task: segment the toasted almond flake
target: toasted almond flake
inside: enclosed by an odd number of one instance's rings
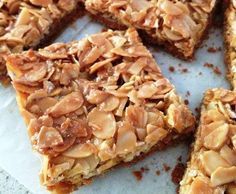
[[[108,112],[112,111],[118,107],[120,103],[120,102],[119,98],[118,98],[114,96],[111,96],[109,97],[99,105],[99,109],[103,111]]]
[[[230,167],[229,163],[220,156],[220,154],[214,151],[210,150],[211,151],[206,151],[201,154],[200,159],[204,168],[208,175],[210,175],[219,167]]]
[[[145,141],[146,142],[149,144],[155,144],[160,141],[167,136],[168,133],[169,132],[161,128],[156,128],[156,129],[146,136]]]
[[[230,146],[225,145],[221,148],[220,153],[220,154],[222,157],[223,158],[230,164],[232,165],[236,165],[236,152],[233,150],[228,147]]]
[[[25,79],[30,82],[35,82],[40,80],[43,79],[47,72],[47,70],[45,64],[41,64],[39,65],[34,67],[34,69],[26,73],[24,76]]]
[[[194,180],[191,185],[189,193],[194,194],[199,194],[201,193],[204,194],[202,193],[207,194],[213,194],[213,188],[210,187],[208,182],[206,182],[202,179],[198,177],[195,179]]]
[[[86,95],[86,99],[89,103],[94,104],[99,104],[105,101],[109,96],[110,95],[106,92],[99,90],[93,89],[91,90],[90,90],[88,95]]]
[[[201,137],[203,141],[204,139],[204,138],[216,129],[221,126],[224,125],[225,122],[223,121],[215,121],[211,123],[206,125],[201,126]]]
[[[134,128],[128,123],[123,123],[123,124],[117,131],[117,135],[116,152],[118,154],[125,154],[131,152],[135,150],[137,138],[134,132]]]
[[[120,116],[121,117],[123,115],[126,104],[128,100],[128,98],[121,98],[120,101],[119,107],[116,109],[115,114],[116,116]]]
[[[126,109],[125,116],[125,117],[129,123],[130,123],[135,127],[141,128],[145,128],[147,123],[148,116],[146,110],[142,107],[134,106],[130,106]]]
[[[58,117],[62,115],[64,115],[71,112],[75,111],[81,107],[84,101],[83,97],[80,91],[76,91],[78,92],[73,92],[67,95],[48,111],[48,113],[54,117]]]
[[[170,1],[163,0],[161,1],[160,1],[159,5],[160,9],[164,11],[166,14],[173,15],[179,15],[183,14],[183,10],[181,9],[177,6],[176,5],[176,4]]]
[[[236,149],[236,134],[231,138],[232,142],[232,143],[235,149]]]
[[[95,153],[96,153],[97,149],[96,148],[93,144],[89,143],[85,143],[83,144],[78,144],[73,146],[65,152],[64,151],[63,155],[71,158],[84,158],[89,156]]]
[[[138,90],[137,97],[140,98],[150,98],[157,92],[157,88],[154,84],[153,82],[147,82],[143,84],[143,86],[142,84]]]
[[[38,141],[37,146],[38,144],[39,148],[47,148],[59,145],[59,144],[63,143],[63,139],[59,132],[54,128],[52,127],[47,127],[43,126],[40,131],[38,137]]]
[[[89,53],[87,53],[87,54],[83,60],[84,65],[85,64],[89,64],[93,63],[100,57],[102,53],[100,49],[99,48],[95,46],[94,48],[93,46]]]
[[[139,140],[144,141],[147,134],[147,132],[145,128],[136,128],[136,133]]]
[[[208,135],[204,138],[204,142],[203,143],[206,148],[213,149],[219,149],[224,143],[227,139],[227,135],[229,130],[228,124],[224,124],[213,131]]]
[[[134,63],[129,67],[128,72],[135,75],[138,75],[142,69],[146,66],[147,66],[148,60],[148,58],[142,57],[140,58]]]
[[[115,48],[122,47],[127,40],[126,39],[126,38],[119,36],[113,36],[109,38],[114,46]]]
[[[50,4],[52,4],[52,0],[30,0],[31,3],[37,6],[44,6],[45,7],[49,5]]]
[[[227,168],[222,167],[218,167],[212,174],[211,177],[211,182],[214,187],[229,183],[235,181],[236,181],[236,167],[234,166]]]
[[[45,97],[47,98],[43,98],[39,100],[36,104],[39,106],[41,111],[43,112],[47,111],[50,107],[54,106],[57,102],[58,101],[54,98],[50,97]]]
[[[24,9],[23,7],[19,15],[18,16],[17,20],[16,21],[15,26],[24,25],[30,24],[29,23],[31,16],[31,15],[28,9],[24,7]]]
[[[89,71],[91,75],[93,73],[96,71],[100,68],[106,65],[116,59],[118,57],[112,57],[114,58],[110,58],[99,62],[95,63],[89,68],[91,70]]]
[[[97,137],[102,139],[106,139],[114,136],[114,135],[116,131],[116,122],[113,114],[111,113],[102,111],[97,108],[95,108],[90,112],[89,113],[87,117],[88,117],[89,126],[91,126],[93,130],[92,131],[93,134]]]

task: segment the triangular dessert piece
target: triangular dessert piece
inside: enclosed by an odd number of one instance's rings
[[[235,109],[236,103],[236,92],[223,89],[214,89],[206,91],[202,104],[200,123],[196,134],[196,138],[191,155],[191,159],[188,163],[187,169],[182,181],[180,183],[180,194],[214,194],[219,193],[236,194],[236,123],[235,119],[236,117]]]

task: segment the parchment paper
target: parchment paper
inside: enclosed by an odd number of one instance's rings
[[[85,186],[75,193],[86,194],[162,194],[170,194],[175,193],[176,186],[172,183],[170,174],[172,169],[167,172],[163,171],[163,164],[165,163],[172,168],[176,165],[178,156],[182,156],[184,163],[186,159],[188,150],[186,145],[182,144],[164,151],[155,153],[144,160],[139,162],[131,167],[120,167],[115,169],[96,179],[91,185]],[[165,76],[167,76],[176,87],[178,92],[184,99],[188,98],[192,111],[199,106],[204,91],[209,88],[218,87],[228,88],[229,86],[225,78],[225,69],[223,61],[223,51],[214,53],[207,52],[207,48],[212,46],[217,47],[222,46],[222,38],[220,30],[214,30],[210,35],[209,39],[203,43],[203,47],[199,49],[196,55],[196,59],[192,63],[188,62],[184,62],[173,57],[166,53],[151,47],[149,48],[152,52],[161,68]],[[6,88],[0,87],[0,166],[4,169],[22,184],[31,191],[36,194],[41,194],[48,193],[44,188],[40,186],[39,181],[38,174],[41,166],[40,162],[40,158],[37,153],[32,152],[25,125],[19,113],[16,103],[14,90],[10,87]],[[63,32],[64,33],[55,41],[66,42],[82,38],[87,35],[101,31],[103,26],[97,23],[91,22],[90,18],[86,16],[77,21]],[[137,181],[132,174],[132,170],[138,170],[142,167],[148,167],[149,171],[144,173],[141,181]],[[202,67],[205,62],[211,63],[219,67],[223,75],[216,75],[210,68]],[[175,72],[170,73],[169,68],[171,66],[175,67]],[[157,170],[162,171],[159,176],[155,175]],[[187,73],[182,72],[185,68],[189,69]],[[190,92],[190,96],[186,97],[187,90]]]

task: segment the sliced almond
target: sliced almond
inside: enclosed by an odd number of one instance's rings
[[[230,164],[232,165],[236,165],[236,152],[230,148],[228,147],[230,146],[225,145],[221,148],[220,153],[220,154],[222,157],[223,158]]]
[[[145,141],[146,142],[150,144],[155,144],[159,141],[166,137],[168,133],[169,132],[165,130],[159,127],[159,128],[157,127],[156,129],[151,132],[151,133],[146,136]]]
[[[200,159],[204,168],[208,175],[210,175],[219,167],[230,167],[229,163],[221,157],[219,153],[216,152],[211,150],[212,151],[206,151],[202,153],[204,154],[201,154]]]
[[[86,95],[86,99],[89,103],[94,104],[99,104],[106,100],[109,96],[110,95],[106,92],[100,90],[94,89],[92,89],[90,90],[88,95]]]
[[[54,106],[50,109],[49,109],[48,113],[54,117],[58,117],[74,111],[75,111],[81,107],[84,101],[83,97],[80,91],[76,91],[78,92],[73,92],[67,95]]]
[[[190,189],[189,194],[213,194],[214,190],[208,185],[210,184],[206,182],[200,178],[196,178],[192,183]]]
[[[116,97],[112,95],[112,96],[109,97],[103,102],[99,105],[100,110],[107,112],[113,111],[115,109],[119,106],[120,102],[119,98]]]
[[[153,82],[147,83],[149,82],[145,83],[142,85],[140,87],[137,94],[138,98],[150,98],[157,92],[157,88],[154,84]]]
[[[38,137],[38,141],[37,144],[39,148],[47,148],[56,146],[63,143],[63,139],[59,132],[55,128],[51,127],[47,127],[43,126],[40,130]]]
[[[143,107],[133,106],[129,106],[126,110],[125,114],[125,118],[132,124],[133,124],[133,126],[140,128],[146,128],[147,121],[148,117],[147,112]]]
[[[219,149],[224,143],[227,139],[227,136],[229,129],[228,123],[227,125],[226,123],[224,124],[213,131],[208,135],[204,138],[204,142],[203,143],[206,148],[213,149]]]
[[[114,135],[116,131],[116,122],[113,114],[108,112],[102,111],[97,108],[94,108],[90,113],[89,111],[88,118],[89,126],[91,126],[93,130],[92,131],[93,134],[97,137],[102,139],[106,139],[114,136]]]
[[[79,144],[75,145],[63,153],[63,155],[71,158],[84,158],[89,156],[95,153],[96,153],[97,149],[96,148],[93,144],[89,143],[85,143],[83,144]]]
[[[219,167],[212,173],[211,178],[211,182],[214,187],[229,183],[236,181],[236,167],[234,166],[228,168],[220,167]]]
[[[136,146],[137,138],[134,132],[134,128],[128,123],[124,123],[118,130],[117,135],[116,152],[118,154],[125,154],[134,151]]]

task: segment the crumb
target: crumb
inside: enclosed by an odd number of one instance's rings
[[[134,171],[132,172],[138,182],[139,181],[142,179],[142,172],[140,171]]]
[[[183,70],[182,68],[182,73],[187,73],[188,71],[187,67],[186,69],[185,67]]]
[[[222,73],[218,67],[213,65],[214,64],[209,63],[206,63],[202,66],[206,67],[211,68],[215,74],[219,75],[223,74]]]
[[[203,65],[204,67],[213,68],[214,66],[214,65],[210,63],[207,63],[207,62]]]
[[[182,156],[179,156],[177,159],[178,162],[181,162],[182,160]]]
[[[150,171],[149,170],[149,168],[147,167],[141,167],[140,170],[142,173]]]
[[[157,170],[156,173],[157,176],[159,176],[161,172],[159,171],[161,170]]]
[[[198,75],[202,75],[202,72],[199,72]]]
[[[184,101],[185,105],[188,105],[189,103],[188,99],[185,99]]]
[[[219,75],[223,74],[222,73],[218,67],[216,65],[216,68],[215,66],[213,70],[215,74]]]
[[[177,65],[180,67],[183,65],[180,63]]]
[[[172,66],[170,66],[169,69],[170,72],[175,72],[175,68]]]
[[[164,168],[165,172],[168,172],[171,168],[172,167],[168,166],[165,162],[163,165],[163,170]]]
[[[210,53],[214,53],[222,50],[221,47],[210,47],[206,50]]]
[[[171,174],[172,180],[173,183],[178,184],[180,184],[178,183],[182,180],[183,174],[184,176],[185,167],[183,163],[178,163],[174,168]]]
[[[101,29],[101,32],[105,32],[108,31],[108,28],[105,27]]]
[[[190,91],[187,91],[186,94],[188,96],[192,95],[191,94]]]
[[[200,109],[201,108],[197,107],[195,108],[195,112],[199,114],[200,113]]]

